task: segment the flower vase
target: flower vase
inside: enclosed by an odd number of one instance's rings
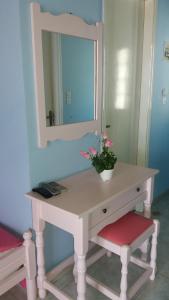
[[[105,181],[103,182],[107,181],[111,179],[113,175],[114,169],[110,169],[112,170],[105,170],[103,171],[99,174],[102,180],[103,181]]]

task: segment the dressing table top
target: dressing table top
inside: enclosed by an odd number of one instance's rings
[[[59,182],[69,189],[68,190],[59,195],[46,199],[36,193],[32,192],[26,194],[26,196],[32,200],[40,201],[42,205],[43,202],[55,207],[73,214],[79,217],[83,216],[84,214],[88,214],[104,203],[105,205],[111,198],[112,202],[114,197],[115,201],[120,194],[130,190],[140,184],[141,184],[149,178],[153,176],[159,172],[156,170],[139,166],[126,164],[124,163],[118,162],[115,167],[113,178],[109,181],[105,182],[104,183],[94,169],[90,169],[76,174],[66,178]]]

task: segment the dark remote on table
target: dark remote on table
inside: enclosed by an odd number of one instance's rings
[[[52,197],[53,195],[48,191],[44,188],[42,187],[36,187],[38,188],[33,188],[32,191],[37,193],[43,196],[43,197],[47,199],[48,198]]]

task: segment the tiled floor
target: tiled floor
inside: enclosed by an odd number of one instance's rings
[[[157,265],[158,271],[154,282],[148,281],[133,299],[138,300],[169,300],[169,193],[159,198],[153,205],[153,217],[159,219],[161,224],[160,233],[158,241],[158,254]],[[102,257],[98,262],[91,266],[88,272],[108,285],[118,291],[118,289],[120,278],[120,266],[119,259],[113,255],[112,258]],[[76,286],[75,286],[72,274],[72,268],[68,268],[68,272],[60,274],[55,280],[55,284],[63,290],[74,299],[76,299]],[[87,300],[106,300],[109,299],[91,287],[87,285]],[[130,264],[129,271],[130,271],[129,282],[129,286],[133,280],[137,277],[141,270]],[[10,297],[10,291],[4,295],[0,297],[0,300],[14,300],[20,299],[24,300],[25,298],[22,293],[22,296]],[[46,300],[57,300],[50,294],[47,295]]]
[[[169,300],[169,193],[167,193],[154,202],[152,209],[153,217],[160,220],[160,233],[158,241],[158,253],[157,266],[158,270],[155,281],[148,281],[133,299],[138,300]],[[100,280],[118,291],[119,284],[120,280],[120,263],[118,258],[113,255],[112,258],[103,257],[88,270],[88,272]],[[56,285],[60,287],[74,299],[76,299],[76,288],[74,283],[71,268],[67,275],[61,276],[55,281]],[[87,289],[87,300],[106,300],[109,299],[92,288],[92,287],[88,286]],[[133,281],[139,274],[141,269],[134,267],[130,264],[129,286]],[[53,300],[54,299],[52,295],[48,295],[47,299]],[[112,275],[114,270],[116,270],[115,275]]]

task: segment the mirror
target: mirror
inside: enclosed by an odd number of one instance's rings
[[[32,40],[34,65],[34,72],[36,99],[36,109],[37,123],[38,143],[39,147],[45,147],[48,141],[53,141],[57,139],[77,139],[90,132],[98,134],[101,132],[101,109],[102,87],[102,24],[90,25],[86,23],[79,17],[68,14],[56,16],[41,11],[39,3],[31,3]]]
[[[45,107],[46,111],[46,126],[54,126],[64,124],[76,123],[94,120],[94,105],[95,101],[94,96],[94,85],[95,87],[94,78],[94,65],[95,67],[94,58],[94,41],[58,33],[42,31],[43,66],[44,72]]]

